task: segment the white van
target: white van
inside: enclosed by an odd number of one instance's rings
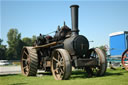
[[[0,66],[5,65],[9,65],[9,64],[8,60],[0,60]]]

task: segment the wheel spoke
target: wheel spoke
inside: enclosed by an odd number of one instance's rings
[[[63,58],[61,57],[60,61],[63,62]]]
[[[62,79],[63,76],[60,68],[58,70],[58,74],[57,75],[59,79]]]
[[[62,68],[60,68],[61,72],[61,74],[64,74],[64,72]]]
[[[58,57],[58,61],[60,61],[60,54],[61,53],[57,52]]]
[[[24,67],[22,68],[25,69],[28,67],[26,66]]]
[[[53,56],[53,60],[57,62],[60,62],[54,57]]]
[[[59,66],[64,66],[63,62],[59,64],[61,65]]]
[[[65,65],[62,64],[59,66],[63,67]]]
[[[58,69],[57,67],[54,71],[54,72],[58,74]]]
[[[29,56],[27,52],[25,50],[24,53],[28,56]]]
[[[60,71],[59,76],[60,74],[60,79],[62,77],[62,73]]]
[[[26,61],[26,59],[22,58],[22,61]]]
[[[93,57],[96,57],[94,50],[93,52]]]
[[[27,62],[30,63],[30,58],[27,58]]]
[[[28,66],[26,66],[22,68],[25,70],[28,71]]]

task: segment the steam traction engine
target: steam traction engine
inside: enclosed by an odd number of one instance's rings
[[[71,8],[72,26],[72,29],[71,29],[67,26],[64,23],[64,26],[60,28],[59,26],[54,36],[53,37],[46,35],[42,35],[38,36],[36,41],[34,44],[34,46],[28,47],[24,47],[22,51],[22,56],[21,63],[22,73],[27,76],[35,76],[36,74],[38,69],[42,69],[46,71],[51,71],[53,75],[56,80],[64,80],[69,78],[71,74],[72,70],[72,67],[85,69],[85,70],[90,76],[95,74],[97,76],[103,76],[106,70],[106,58],[103,52],[98,48],[89,49],[89,43],[88,39],[84,36],[83,35],[79,35],[78,22],[78,10],[79,6],[77,5],[73,5],[69,8]]]

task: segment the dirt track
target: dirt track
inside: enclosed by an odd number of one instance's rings
[[[17,74],[21,73],[21,67],[19,66],[0,66],[0,75],[9,74]]]

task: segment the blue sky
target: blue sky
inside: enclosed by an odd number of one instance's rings
[[[86,36],[90,42],[91,40],[95,41],[90,43],[90,47],[94,47],[107,44],[108,46],[109,44],[109,34],[113,32],[124,31],[128,31],[128,1],[120,0],[115,1],[107,0],[102,1],[98,0],[90,0],[80,1],[74,0],[76,1],[70,0],[57,1],[53,0],[44,1],[42,0],[18,0],[20,1],[12,0],[2,0],[1,3],[1,10],[0,17],[1,21],[0,32],[0,37],[4,40],[3,44],[7,44],[7,32],[8,32],[10,28],[17,28],[20,34],[21,33],[22,34],[22,38],[25,37],[32,37],[32,35],[34,35],[38,36],[40,33],[45,34],[56,30],[58,25],[62,26],[64,21],[65,21],[67,26],[71,27],[71,20],[70,5],[74,4],[78,4],[80,6],[79,9],[79,24],[80,34]]]

